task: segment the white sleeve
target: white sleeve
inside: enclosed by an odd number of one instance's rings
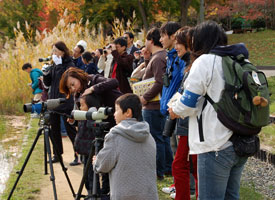
[[[196,114],[198,110],[198,103],[202,96],[206,94],[209,83],[210,85],[213,68],[213,63],[212,54],[211,56],[207,55],[203,55],[198,58],[195,61],[192,65],[189,75],[184,84],[184,91],[182,97],[177,100],[172,106],[172,108],[173,112],[180,116],[185,117],[189,116],[196,115]]]
[[[101,55],[98,61],[98,68],[102,70],[104,70],[106,65],[105,62],[105,57],[104,57]]]

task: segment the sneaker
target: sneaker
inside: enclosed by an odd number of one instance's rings
[[[68,164],[71,166],[76,166],[82,164],[78,161],[78,157],[77,157],[70,163]]]
[[[175,188],[174,184],[169,187],[164,187],[162,188],[162,192],[166,193],[167,194],[171,194],[169,193],[175,192]]]
[[[170,193],[170,198],[175,199],[176,195],[176,192],[175,192],[171,194]]]

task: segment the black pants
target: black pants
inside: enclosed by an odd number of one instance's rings
[[[50,120],[51,130],[50,134],[53,141],[56,145],[56,149],[58,152],[53,151],[55,155],[58,153],[63,154],[63,148],[61,132],[61,126],[60,115],[58,114],[51,113],[50,116]],[[74,141],[76,136],[76,129],[67,122],[67,118],[68,117],[62,116],[63,118],[66,131],[73,145],[74,145]]]

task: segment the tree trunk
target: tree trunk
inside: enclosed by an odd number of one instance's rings
[[[185,26],[187,25],[187,21],[188,9],[190,5],[191,1],[192,0],[181,0],[181,18],[180,22],[181,26]]]
[[[146,31],[147,32],[149,28],[146,15],[145,11],[142,4],[141,0],[138,0],[138,7],[141,14],[142,19],[144,27]]]
[[[204,20],[204,15],[205,9],[204,0],[200,0],[200,10],[199,17],[200,15],[199,20],[199,21],[201,24]]]

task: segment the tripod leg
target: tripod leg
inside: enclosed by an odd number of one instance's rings
[[[46,142],[45,133],[44,135],[44,174],[47,175],[48,173],[47,158],[47,153]]]
[[[8,200],[10,199],[16,187],[18,182],[19,182],[19,180],[23,173],[29,159],[35,147],[35,145],[36,145],[40,135],[42,134],[42,130],[44,129],[40,128],[37,133],[36,138],[35,138],[30,150],[28,153],[28,154],[20,171],[16,173],[18,173],[18,176],[16,180],[10,193],[8,197]]]
[[[67,168],[65,166],[61,155],[60,152],[59,152],[55,142],[52,137],[50,133],[49,135],[50,137],[52,142],[53,148],[55,152],[57,157],[58,157],[60,164],[66,178],[70,188],[74,198],[76,195],[75,193],[72,185],[68,175],[67,172]]]
[[[46,142],[46,147],[49,159],[50,171],[51,174],[50,179],[52,182],[54,195],[54,199],[57,200],[57,195],[56,191],[55,180],[53,166],[51,155],[50,143],[49,138],[49,128],[45,128],[44,131],[45,138]]]
[[[88,159],[86,165],[84,167],[85,171],[84,169],[84,173],[79,187],[75,200],[81,200],[79,199],[83,196],[81,195],[85,182],[85,181],[88,175],[89,169],[92,164],[92,158],[94,154],[94,150],[93,146],[92,146],[90,151]]]

